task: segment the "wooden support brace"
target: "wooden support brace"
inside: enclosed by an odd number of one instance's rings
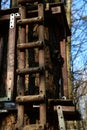
[[[57,112],[59,124],[59,130],[66,130],[64,120],[62,108],[61,106],[57,106]]]

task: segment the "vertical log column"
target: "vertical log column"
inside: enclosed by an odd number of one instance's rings
[[[45,102],[42,104],[40,104],[40,124],[44,124],[45,126],[46,122],[46,106]],[[44,94],[46,97],[46,93],[45,78],[45,72],[42,74],[40,74],[40,81],[39,85],[40,83],[39,87],[41,88],[39,88],[40,92],[40,94]],[[44,68],[45,66],[45,61],[44,52],[44,48],[40,48],[39,51],[39,66]],[[44,44],[44,25],[43,27],[44,21],[43,23],[39,25],[39,39],[41,42],[42,40]],[[38,6],[38,16],[39,16],[43,17],[44,20],[44,6],[42,3],[39,3]]]
[[[25,81],[25,76],[19,76],[17,82],[17,92],[18,96],[23,95],[24,95]],[[20,104],[18,106],[18,118],[17,127],[19,128],[23,126],[24,118],[24,106]],[[19,44],[27,42],[26,41],[26,28],[25,30],[26,25],[21,25],[19,28]],[[19,54],[18,55],[18,69],[23,69],[25,66],[25,51],[24,50],[20,50]],[[25,6],[20,5],[22,6],[20,6],[19,4],[20,8],[19,6],[19,11],[21,19],[27,18],[26,17],[26,10]]]
[[[72,87],[73,89],[72,84],[72,83],[71,79],[72,81],[71,68],[70,62],[71,58],[70,60],[71,56],[71,38],[69,37],[67,37],[67,49],[66,47],[67,51],[67,63],[68,77],[68,98],[73,98],[73,91]],[[67,0],[67,5],[65,6],[67,6],[66,10],[66,14],[69,27],[71,28],[71,7],[72,1],[71,0]]]
[[[60,42],[60,47],[61,55],[64,59],[64,63],[62,68],[62,72],[63,86],[63,95],[64,93],[63,97],[64,95],[67,99],[68,95],[68,80],[67,67],[67,62],[66,49],[66,44],[65,40],[64,40]]]
[[[7,87],[6,85],[7,89],[6,87],[7,99],[8,101],[12,100],[13,95],[14,81],[14,70],[15,66],[14,68],[15,62],[15,44],[16,40],[15,42],[16,38],[16,23],[15,16],[16,15],[12,14],[10,16],[10,25],[9,29],[10,27],[9,32],[8,46],[7,55]]]

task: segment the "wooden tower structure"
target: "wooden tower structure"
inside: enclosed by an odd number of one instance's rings
[[[67,126],[65,120],[77,119],[77,113],[75,108],[75,104],[73,104],[73,100],[69,98],[68,82],[67,63],[66,46],[67,36],[70,36],[70,30],[68,26],[64,5],[61,1],[56,2],[52,2],[41,0],[17,0],[18,5],[17,7],[13,7],[9,9],[3,10],[0,11],[0,70],[1,74],[0,83],[0,115],[1,113],[0,120],[1,124],[0,125],[0,130],[42,130],[46,129],[51,130],[67,130]],[[13,1],[12,5],[14,5],[15,2]]]

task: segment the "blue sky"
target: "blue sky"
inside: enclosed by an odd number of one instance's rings
[[[10,0],[2,0],[1,3],[1,9],[5,9],[10,7]]]
[[[72,58],[73,64],[73,71],[77,71],[83,69],[87,64],[87,20],[84,20],[84,17],[87,16],[87,4],[86,0],[72,0],[72,22],[73,20],[72,25],[72,29],[71,27],[72,32],[71,43],[72,44],[71,51]]]

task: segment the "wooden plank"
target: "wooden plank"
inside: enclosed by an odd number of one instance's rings
[[[38,124],[33,124],[31,125],[27,125],[20,129],[21,130],[44,130],[44,125]]]
[[[6,15],[4,15],[0,16],[0,22],[7,20],[11,19],[10,18],[10,15],[8,14]]]
[[[30,3],[28,2],[32,3],[36,1],[40,1],[38,0],[17,0],[19,4]]]
[[[48,105],[60,105],[65,106],[63,105],[68,106],[74,106],[73,100],[69,99],[63,100],[65,99],[48,99]]]
[[[14,83],[14,75],[15,61],[15,49],[16,37],[15,39],[16,33],[16,25],[15,16],[14,19],[14,28],[10,28],[9,31],[9,39],[8,43],[7,58],[7,84],[6,88],[7,86],[6,91],[8,100],[12,100],[13,95]]]
[[[63,113],[64,112],[69,112],[67,113],[74,112],[75,112],[75,106],[61,106],[62,108]],[[54,106],[54,111],[57,110],[57,106]]]
[[[61,56],[63,57],[64,61],[64,63],[62,69],[62,79],[63,85],[62,83],[63,89],[63,94],[67,99],[68,97],[68,79],[67,66],[67,62],[66,49],[66,41],[64,40],[60,42],[60,46]]]

